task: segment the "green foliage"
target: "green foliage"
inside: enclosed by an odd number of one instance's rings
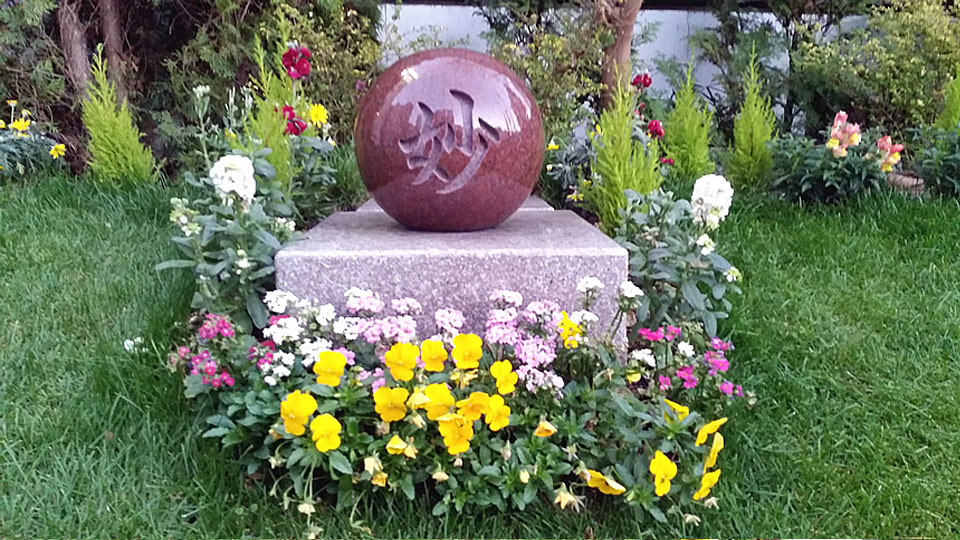
[[[718,319],[727,319],[732,306],[726,296],[730,293],[740,294],[741,290],[736,283],[740,278],[740,272],[716,251],[714,243],[705,224],[695,220],[690,201],[674,198],[673,193],[657,190],[645,196],[632,192],[627,193],[628,204],[616,232],[616,240],[629,251],[630,279],[645,292],[641,305],[635,309],[636,320],[631,336],[640,328],[656,328],[668,324],[677,325],[686,321],[699,321],[709,336],[716,336]]]
[[[324,162],[308,169],[312,172],[300,173],[293,196],[293,201],[302,220],[308,224],[315,222],[338,210],[353,210],[368,199],[368,193],[359,172],[352,142],[347,145],[339,145],[332,149]]]
[[[29,104],[36,115],[48,121],[61,119],[51,112],[56,108],[61,114],[64,108],[73,108],[65,82],[62,53],[59,48],[56,34],[50,26],[51,13],[57,8],[54,0],[22,0],[17,2],[6,2],[0,9],[0,106],[6,99],[18,99],[22,105]]]
[[[952,196],[960,196],[960,132],[955,124],[945,129],[930,126],[914,130],[911,165],[913,169],[923,180],[925,189]]]
[[[545,26],[531,25],[528,41],[518,44],[511,37],[492,32],[487,35],[490,54],[511,67],[529,86],[539,106],[543,119],[547,140],[555,139],[562,140],[566,139],[584,105],[589,105],[595,110],[599,110],[599,97],[602,90],[600,82],[600,67],[604,38],[603,29],[591,19],[589,12],[575,11],[558,14],[553,25]],[[550,31],[555,26],[558,30]]]
[[[869,143],[850,147],[845,157],[835,157],[830,149],[817,145],[811,140],[802,137],[786,136],[776,140],[773,145],[774,167],[772,189],[782,197],[792,201],[833,203],[858,196],[867,192],[880,190],[886,184],[887,176],[881,169],[879,159]],[[876,139],[866,135],[865,139]]]
[[[613,232],[620,223],[620,213],[627,205],[626,189],[643,194],[649,193],[657,188],[661,182],[659,146],[656,138],[634,138],[634,111],[636,107],[636,94],[631,90],[620,88],[615,95],[613,106],[601,113],[599,121],[599,133],[593,137],[593,148],[597,156],[592,166],[593,180],[582,182],[581,189],[584,205],[598,216],[602,228],[609,233]]]
[[[24,178],[51,172],[61,167],[63,163],[63,159],[53,159],[49,152],[58,142],[39,134],[29,133],[22,136],[13,130],[7,129],[0,129],[0,180],[8,178]]]
[[[829,121],[829,116],[836,110],[846,110],[854,118],[901,137],[911,126],[932,123],[941,109],[945,86],[952,78],[960,61],[960,27],[955,18],[955,9],[938,0],[896,0],[888,5],[875,8],[867,21],[866,28],[845,32],[835,39],[824,39],[805,44],[798,54],[796,65],[797,77],[805,81],[807,90],[806,103],[808,127],[821,126]]]
[[[664,145],[667,157],[673,159],[675,164],[671,169],[671,176],[681,182],[689,182],[703,175],[713,173],[716,167],[710,156],[711,128],[713,115],[694,88],[693,69],[692,63],[688,67],[684,84],[677,91],[674,107],[668,114],[664,123],[665,132]]]
[[[113,185],[152,182],[156,177],[156,163],[152,154],[140,141],[141,134],[138,130],[126,102],[119,103],[113,83],[108,80],[106,63],[102,56],[102,46],[99,46],[93,59],[92,70],[93,79],[83,102],[83,122],[90,136],[89,150],[92,156],[90,167],[95,178],[102,183]]]
[[[279,111],[284,105],[293,105],[292,80],[284,74],[279,74],[275,66],[280,65],[280,58],[286,46],[279,47],[275,55],[268,55],[257,39],[255,46],[258,75],[252,83],[255,90],[254,97],[254,110],[251,116],[249,128],[253,137],[258,141],[257,146],[272,150],[265,158],[275,170],[275,180],[289,192],[294,178],[297,172],[293,154],[292,144],[286,133],[287,121]]]
[[[944,87],[944,103],[943,108],[934,125],[942,130],[955,130],[960,129],[960,64],[958,66],[954,76]]]
[[[734,121],[734,148],[727,169],[727,174],[737,189],[753,189],[764,188],[768,185],[773,166],[772,152],[769,146],[770,141],[775,137],[775,127],[776,119],[769,97],[765,95],[755,54],[751,59],[749,73],[746,83],[746,94],[739,114]]]
[[[248,160],[249,175],[239,180],[236,172],[225,174],[215,166],[209,175],[199,179],[188,173],[185,177],[188,183],[200,189],[200,197],[193,201],[177,198],[170,200],[173,207],[169,218],[181,233],[172,239],[186,258],[165,261],[156,266],[157,270],[191,268],[196,278],[196,288],[191,307],[209,312],[228,314],[249,331],[252,327],[263,328],[267,323],[267,312],[261,301],[261,294],[273,286],[273,257],[283,244],[295,237],[293,220],[294,208],[286,194],[285,186],[275,179],[273,167],[263,158],[271,152],[265,148],[249,158],[235,155],[220,159],[234,162]],[[238,184],[247,184],[253,196],[247,197],[236,190]]]

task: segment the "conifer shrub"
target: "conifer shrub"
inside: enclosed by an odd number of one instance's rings
[[[745,97],[739,113],[734,121],[734,147],[727,169],[727,175],[738,190],[747,189],[755,189],[769,184],[773,167],[772,151],[769,144],[775,136],[776,117],[772,108],[770,98],[765,93],[758,69],[755,49],[751,57],[745,88]]]
[[[666,117],[664,144],[667,158],[673,160],[674,165],[671,169],[671,177],[683,183],[688,183],[704,175],[714,173],[716,166],[710,157],[711,127],[713,114],[695,90],[691,63],[687,70],[686,79],[676,94],[674,107]]]

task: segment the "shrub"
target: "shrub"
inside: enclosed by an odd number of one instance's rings
[[[668,113],[665,123],[666,133],[663,141],[667,157],[674,161],[674,165],[671,169],[671,176],[682,182],[689,182],[703,175],[714,172],[715,164],[710,157],[710,150],[712,114],[695,91],[691,64],[687,70],[685,82],[676,93],[674,108]]]
[[[960,195],[960,132],[955,126],[945,129],[937,127],[928,127],[915,130],[914,135],[914,152],[910,164],[915,172],[923,179],[925,189],[953,196]]]
[[[842,33],[839,37],[806,44],[798,54],[796,65],[798,79],[806,81],[806,105],[808,128],[816,128],[826,123],[833,112],[842,109],[847,110],[853,118],[901,137],[910,126],[932,123],[941,107],[944,87],[960,64],[960,25],[954,20],[954,10],[939,0],[896,1],[873,9],[865,28]]]
[[[680,527],[683,513],[699,512],[720,475],[717,458],[724,442],[718,431],[727,419],[713,417],[742,392],[726,379],[728,342],[711,342],[677,328],[650,337],[649,348],[619,358],[588,310],[568,314],[551,302],[532,302],[522,309],[523,297],[513,291],[495,291],[484,338],[464,326],[462,314],[448,308],[437,311],[435,328],[418,329],[413,317],[422,307],[414,298],[394,299],[388,307],[372,290],[347,290],[345,310],[305,302],[281,290],[268,293],[264,300],[274,314],[261,342],[236,330],[228,318],[211,314],[196,318],[196,337],[170,354],[171,369],[183,371],[186,396],[196,399],[208,415],[205,434],[237,449],[249,474],[270,469],[277,479],[275,493],[307,517],[307,532],[317,532],[316,520],[335,499],[338,512],[352,507],[362,496],[389,502],[391,497],[427,498],[435,515],[489,508],[520,509],[553,503],[564,509],[580,510],[592,491],[632,510],[637,519],[671,520]],[[595,277],[581,281],[585,310],[598,295]],[[637,298],[629,290],[617,300],[627,305]],[[714,361],[700,361],[698,350]],[[418,334],[437,336],[420,342]],[[699,403],[710,409],[697,413]]]
[[[92,72],[93,77],[83,104],[83,122],[90,136],[89,150],[92,156],[89,167],[97,180],[106,184],[116,185],[149,182],[156,178],[156,165],[153,155],[140,141],[141,136],[125,101],[119,103],[113,83],[107,79],[107,67],[102,55],[102,46],[99,46],[93,59]]]
[[[658,136],[649,136],[640,130],[639,135],[635,129],[637,94],[630,90],[618,89],[611,108],[601,113],[597,130],[592,142],[596,157],[592,166],[593,179],[582,183],[581,188],[583,204],[599,217],[601,227],[609,233],[615,230],[620,220],[620,211],[628,205],[624,190],[632,190],[642,194],[648,193],[659,187],[661,180]]]
[[[352,142],[347,145],[339,145],[330,149],[329,153],[316,153],[314,167],[305,167],[303,172],[299,175],[293,195],[293,199],[298,213],[306,223],[314,222],[339,210],[353,210],[370,198],[358,168]]]
[[[816,146],[811,140],[791,136],[778,139],[774,145],[774,171],[773,190],[784,198],[800,201],[837,202],[866,192],[880,189],[886,182],[886,175],[899,161],[903,145],[894,144],[889,136],[877,138],[875,147],[861,144],[860,125],[849,122],[847,114],[841,111],[836,114],[833,124],[826,134],[828,141],[823,147]],[[876,136],[874,132],[867,135],[869,139]]]
[[[645,293],[642,302],[634,312],[633,330],[667,324],[679,325],[688,321],[700,321],[709,337],[717,335],[717,319],[726,319],[732,306],[726,298],[727,293],[741,293],[737,284],[742,274],[715,250],[715,241],[709,236],[725,217],[731,203],[733,190],[721,177],[709,176],[699,179],[694,189],[694,202],[675,199],[672,193],[658,190],[644,196],[634,192],[627,192],[628,204],[616,233],[616,240],[629,251],[630,279]]]
[[[935,123],[935,126],[943,130],[956,130],[960,129],[960,65],[958,65],[955,75],[944,87],[944,105],[942,110]]]
[[[769,144],[775,135],[775,127],[776,119],[769,98],[764,93],[757,66],[755,53],[751,58],[749,73],[746,82],[746,94],[739,114],[734,121],[734,148],[728,166],[727,174],[739,189],[755,189],[768,187],[773,166],[772,154]]]

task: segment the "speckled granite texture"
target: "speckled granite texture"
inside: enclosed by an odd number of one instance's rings
[[[553,209],[550,205],[540,198],[536,196],[529,196],[524,202],[517,211],[552,211]],[[356,209],[357,212],[383,212],[383,209],[377,204],[375,200],[371,199]]]
[[[606,288],[594,308],[605,329],[615,313],[615,289],[627,276],[627,251],[571,211],[519,211],[497,228],[477,232],[455,233],[418,232],[406,229],[383,212],[344,212],[335,214],[308,232],[303,239],[281,250],[275,258],[277,287],[301,297],[332,303],[340,310],[344,304],[343,292],[353,286],[370,289],[386,300],[408,296],[416,298],[423,304],[425,314],[418,318],[418,332],[422,337],[434,331],[433,315],[440,307],[452,307],[464,311],[469,329],[481,332],[490,306],[488,298],[492,290],[503,288],[521,292],[526,302],[539,299],[556,301],[567,310],[578,309],[576,284],[584,276],[594,276],[605,282]]]

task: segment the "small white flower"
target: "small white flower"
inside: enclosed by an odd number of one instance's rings
[[[289,368],[283,365],[279,365],[274,367],[273,371],[273,375],[281,379],[288,377],[290,375],[291,371]]]
[[[268,291],[264,297],[264,302],[269,310],[274,313],[281,314],[285,312],[291,304],[294,304],[298,301],[297,297],[287,292],[280,290]]]
[[[132,339],[127,339],[123,341],[123,346],[126,351],[131,353],[135,351],[136,347],[136,342]]]
[[[210,170],[209,175],[219,195],[229,205],[233,205],[230,195],[234,194],[246,203],[251,202],[256,194],[257,184],[254,176],[255,172],[253,164],[248,157],[233,155],[228,155],[219,159]]]
[[[291,353],[286,352],[282,351],[277,351],[279,352],[274,353],[274,358],[280,361],[283,365],[288,366],[292,366],[296,357]]]
[[[277,380],[272,376],[268,375],[263,378],[263,379],[265,383],[269,386],[273,387],[277,384]]]
[[[619,288],[619,294],[622,298],[629,299],[633,299],[644,296],[643,291],[633,283],[630,281],[624,281]]]
[[[206,85],[196,85],[192,90],[193,94],[195,95],[198,100],[210,94],[210,87]]]
[[[593,324],[599,321],[599,317],[595,314],[586,310],[579,310],[574,312],[569,316],[570,320],[579,326],[583,326],[589,328]]]
[[[702,234],[696,241],[696,245],[701,248],[701,253],[703,256],[707,256],[711,254],[715,249],[715,245],[714,241],[710,238],[708,234]]]
[[[336,308],[331,304],[326,304],[319,307],[315,318],[317,323],[321,326],[328,326],[336,317]]]
[[[691,198],[691,204],[693,208],[693,216],[695,221],[706,225],[712,229],[716,229],[728,214],[734,193],[732,186],[724,177],[712,174],[703,176],[696,181]]]
[[[582,294],[594,293],[599,291],[604,288],[603,282],[597,278],[592,276],[588,276],[581,279],[580,280],[577,285],[577,291]]]
[[[333,322],[333,332],[341,337],[346,341],[355,341],[359,336],[359,327],[363,320],[355,317],[341,317]]]
[[[656,357],[651,349],[647,348],[643,349],[631,351],[630,356],[631,360],[644,364],[651,368],[655,368],[657,364]]]
[[[678,353],[686,357],[691,358],[695,355],[695,349],[689,342],[683,341],[677,344],[677,349]]]
[[[297,506],[297,510],[301,513],[307,515],[313,514],[315,512],[315,508],[313,503],[309,501],[306,501],[301,503]]]
[[[245,256],[244,258],[238,259],[236,262],[237,267],[240,269],[246,269],[250,267],[250,261]]]
[[[734,282],[739,281],[742,277],[742,273],[735,266],[731,266],[724,274],[728,282]]]
[[[310,340],[306,340],[299,345],[298,350],[299,353],[303,359],[301,363],[306,367],[313,363],[316,356],[321,352],[331,350],[332,344],[329,340],[322,339]]]
[[[278,345],[288,342],[294,342],[299,340],[303,331],[299,321],[293,317],[286,317],[276,321],[276,323],[266,328],[263,333],[266,338],[271,339]]]

